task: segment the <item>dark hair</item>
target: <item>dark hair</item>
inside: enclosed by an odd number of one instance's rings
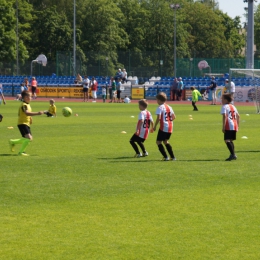
[[[194,90],[195,90],[195,86],[194,88],[193,86],[189,89]]]
[[[148,104],[147,100],[145,99],[140,99],[142,100],[138,100],[140,101],[138,102],[140,106],[145,107],[143,108],[147,108]]]
[[[167,95],[163,92],[161,92],[157,94],[156,99],[162,102],[166,102],[167,98]]]
[[[21,94],[23,100],[26,96],[30,96],[30,92],[26,90],[24,90]]]
[[[233,99],[231,95],[232,94],[226,93],[222,95],[223,99],[227,100],[229,104],[230,103],[231,103]]]

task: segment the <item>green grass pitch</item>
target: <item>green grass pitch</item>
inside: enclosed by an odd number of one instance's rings
[[[143,158],[133,158],[134,152],[128,141],[134,132],[139,111],[137,104],[118,104],[57,102],[58,118],[33,117],[32,131],[34,139],[27,150],[31,157],[21,157],[9,151],[8,138],[19,138],[20,134],[16,126],[18,106],[18,101],[8,101],[7,106],[1,105],[0,112],[5,117],[0,125],[1,138],[0,145],[0,260],[41,260],[132,259],[189,259],[235,259],[260,259],[259,235],[260,231],[260,159],[260,115],[255,114],[254,107],[237,106],[241,117],[241,125],[235,143],[238,160],[229,162],[223,161],[230,155],[224,143],[221,128],[220,106],[209,106],[198,104],[200,112],[193,112],[190,103],[186,105],[172,104],[177,117],[174,123],[174,130],[170,142],[173,147],[177,160],[173,162],[163,162],[155,143],[157,133],[151,134],[145,144],[150,156]],[[48,109],[48,102],[31,101],[33,111]],[[73,116],[66,118],[61,115],[61,108],[68,105],[73,111]],[[156,104],[151,104],[148,108],[155,118]],[[189,115],[193,115],[193,120],[189,120]],[[241,139],[245,135],[249,139]],[[11,125],[15,129],[8,129]]]

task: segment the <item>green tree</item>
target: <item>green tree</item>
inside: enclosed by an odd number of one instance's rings
[[[255,18],[254,16],[255,22],[254,32],[255,34],[255,39],[256,49],[259,50],[260,50],[260,3],[257,7],[255,14]],[[260,58],[260,53],[258,50],[256,53],[256,57],[259,58]]]
[[[56,60],[56,51],[68,51],[72,50],[72,39],[73,31],[70,24],[67,19],[65,13],[58,13],[55,6],[46,9],[43,11],[36,11],[35,14],[37,18],[34,21],[33,25],[32,54],[32,58],[42,53],[46,55],[49,60]]]
[[[7,0],[0,0],[0,59],[7,62],[12,61],[15,59],[16,55],[16,34],[15,30],[16,26],[15,13],[11,3],[6,1]]]

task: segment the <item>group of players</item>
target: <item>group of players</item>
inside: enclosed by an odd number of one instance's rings
[[[139,115],[136,130],[130,140],[130,143],[136,153],[134,157],[138,158],[148,156],[148,152],[146,150],[144,146],[144,141],[148,138],[149,132],[155,132],[158,124],[159,124],[159,128],[157,136],[156,143],[161,154],[163,156],[162,161],[175,161],[176,159],[172,147],[169,142],[173,129],[173,121],[177,118],[171,106],[167,104],[166,105],[167,97],[165,93],[161,92],[156,97],[157,102],[159,106],[156,111],[156,115],[157,117],[155,123],[154,122],[151,113],[147,109],[148,103],[144,98],[138,102],[140,111]],[[236,160],[237,158],[233,141],[236,140],[236,132],[238,131],[240,118],[239,114],[236,108],[232,103],[232,94],[222,94],[222,107],[221,111],[222,119],[222,131],[224,134],[224,140],[229,151],[231,155],[225,160],[228,161]],[[139,150],[138,145],[142,149],[142,154]]]
[[[160,92],[156,97],[157,102],[159,106],[156,110],[156,121],[154,122],[152,115],[147,109],[148,103],[145,99],[141,99],[138,103],[140,111],[136,130],[130,140],[130,142],[135,152],[135,157],[138,158],[148,156],[148,153],[145,148],[144,141],[148,138],[149,132],[154,132],[159,124],[159,128],[157,136],[156,143],[160,152],[163,157],[162,161],[175,161],[176,159],[171,145],[169,142],[173,129],[173,121],[177,118],[171,106],[166,104],[167,96],[164,92]],[[23,138],[9,140],[9,144],[12,152],[14,153],[15,145],[22,144],[18,155],[28,156],[25,150],[29,144],[33,139],[30,127],[32,123],[32,116],[45,114],[48,116],[56,115],[56,107],[53,100],[51,98],[49,111],[32,112],[30,104],[31,98],[31,94],[28,90],[21,93],[22,98],[22,102],[19,108],[18,115],[18,128]],[[222,94],[222,107],[221,111],[222,117],[222,131],[224,134],[224,140],[231,155],[226,159],[227,161],[236,160],[237,158],[233,141],[236,140],[236,132],[238,131],[240,118],[239,114],[236,108],[232,103],[232,94]],[[0,90],[4,103],[5,103],[4,96]],[[141,148],[142,152],[140,152],[138,146]]]

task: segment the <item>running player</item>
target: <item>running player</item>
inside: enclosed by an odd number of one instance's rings
[[[139,108],[141,111],[139,114],[138,121],[136,129],[136,131],[130,140],[130,144],[131,144],[136,153],[134,157],[138,158],[144,156],[142,157],[148,156],[148,153],[145,148],[143,143],[148,137],[150,130],[150,125],[151,127],[151,134],[153,131],[153,124],[154,126],[153,119],[151,113],[147,110],[148,102],[144,99],[143,99],[138,102],[139,104]],[[137,143],[141,149],[143,153],[140,153],[138,147],[136,144]]]
[[[22,103],[18,111],[18,127],[23,138],[19,139],[10,139],[9,141],[10,147],[12,152],[14,152],[14,148],[16,144],[21,144],[21,148],[18,154],[19,155],[28,156],[28,155],[25,151],[27,147],[29,144],[33,139],[30,128],[30,126],[32,123],[32,116],[41,115],[45,112],[44,111],[34,112],[31,111],[30,100],[31,102],[31,94],[27,91],[23,91],[21,95],[22,95]]]
[[[173,130],[173,121],[176,117],[171,107],[165,103],[167,99],[167,95],[163,92],[161,92],[156,96],[157,102],[159,106],[156,111],[157,118],[153,130],[156,131],[157,124],[160,123],[160,128],[158,132],[156,144],[157,144],[159,150],[163,156],[163,161],[168,161],[170,160],[175,161],[176,159],[174,155],[172,147],[169,142],[170,137]],[[170,156],[170,159],[169,159],[163,145],[164,144]]]
[[[239,126],[240,116],[235,106],[231,104],[232,100],[232,94],[223,94],[222,97],[222,105],[221,113],[223,117],[222,124],[222,131],[224,134],[224,140],[230,152],[230,156],[225,160],[228,161],[235,160],[238,158],[235,154],[235,149],[233,141],[236,140],[236,133],[238,130]]]

